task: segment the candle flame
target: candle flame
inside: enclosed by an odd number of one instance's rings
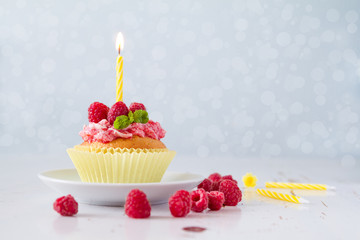
[[[116,39],[116,48],[118,51],[120,55],[120,51],[123,50],[124,46],[124,38],[122,33],[120,32],[119,32]]]

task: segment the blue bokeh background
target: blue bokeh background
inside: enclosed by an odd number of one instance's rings
[[[65,149],[81,142],[78,133],[87,122],[87,108],[93,101],[100,101],[110,106],[115,102],[115,39],[117,32],[122,31],[125,38],[124,55],[124,101],[128,104],[134,101],[142,102],[146,105],[153,120],[159,121],[168,132],[164,140],[168,147],[177,151],[179,155],[191,155],[201,158],[212,156],[275,158],[339,159],[343,164],[353,165],[360,156],[360,130],[359,126],[360,102],[360,10],[360,1],[282,1],[278,0],[264,1],[253,0],[231,1],[112,1],[19,1],[1,1],[0,14],[0,152],[5,153],[65,153]]]

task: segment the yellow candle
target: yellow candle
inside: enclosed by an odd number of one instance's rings
[[[322,184],[312,184],[294,183],[276,182],[266,182],[265,185],[268,188],[278,188],[295,189],[314,190],[323,190],[334,189],[334,187],[330,187],[326,185]]]
[[[257,189],[257,194],[267,197],[279,200],[286,201],[299,204],[302,203],[308,203],[308,201],[303,198],[300,198],[300,197],[287,194],[280,193],[263,189]]]
[[[118,51],[118,55],[116,63],[116,102],[121,101],[123,101],[123,58],[120,54],[121,50],[123,50],[124,44],[124,40],[123,36],[121,32],[119,32],[117,36],[116,43],[116,48]]]

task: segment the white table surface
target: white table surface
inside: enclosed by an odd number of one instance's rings
[[[52,204],[56,198],[63,195],[47,187],[38,179],[37,173],[47,170],[73,167],[70,160],[66,155],[5,155],[0,155],[2,161],[0,188],[0,239],[162,239],[316,239],[360,239],[360,161],[345,163],[339,160],[267,159],[245,159],[223,158],[200,159],[191,157],[176,157],[168,170],[200,173],[206,176],[216,170],[223,174],[231,174],[239,180],[249,170],[259,177],[259,186],[266,181],[293,181],[323,183],[336,186],[337,191],[293,191],[297,194],[306,197],[311,203],[299,205],[261,197],[242,188],[243,192],[247,192],[244,200],[236,207],[226,207],[219,211],[208,211],[201,213],[191,213],[185,218],[173,218],[169,212],[167,204],[152,206],[151,218],[145,219],[132,219],[127,217],[122,207],[108,207],[79,204],[79,213],[74,217],[62,217],[52,209]],[[196,226],[206,228],[204,232],[184,232],[183,227]]]

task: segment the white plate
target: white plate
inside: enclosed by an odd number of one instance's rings
[[[81,181],[76,169],[62,169],[43,172],[38,175],[41,180],[47,185],[65,195],[70,194],[74,196],[79,202],[88,204],[112,206],[123,206],[125,202],[126,197],[130,190],[137,188],[145,192],[151,204],[159,204],[167,202],[169,197],[178,190],[182,189],[186,190],[190,190],[197,186],[204,178],[203,176],[196,174],[189,173],[167,172],[165,173],[161,182],[155,183],[114,184],[106,183],[85,183]]]

